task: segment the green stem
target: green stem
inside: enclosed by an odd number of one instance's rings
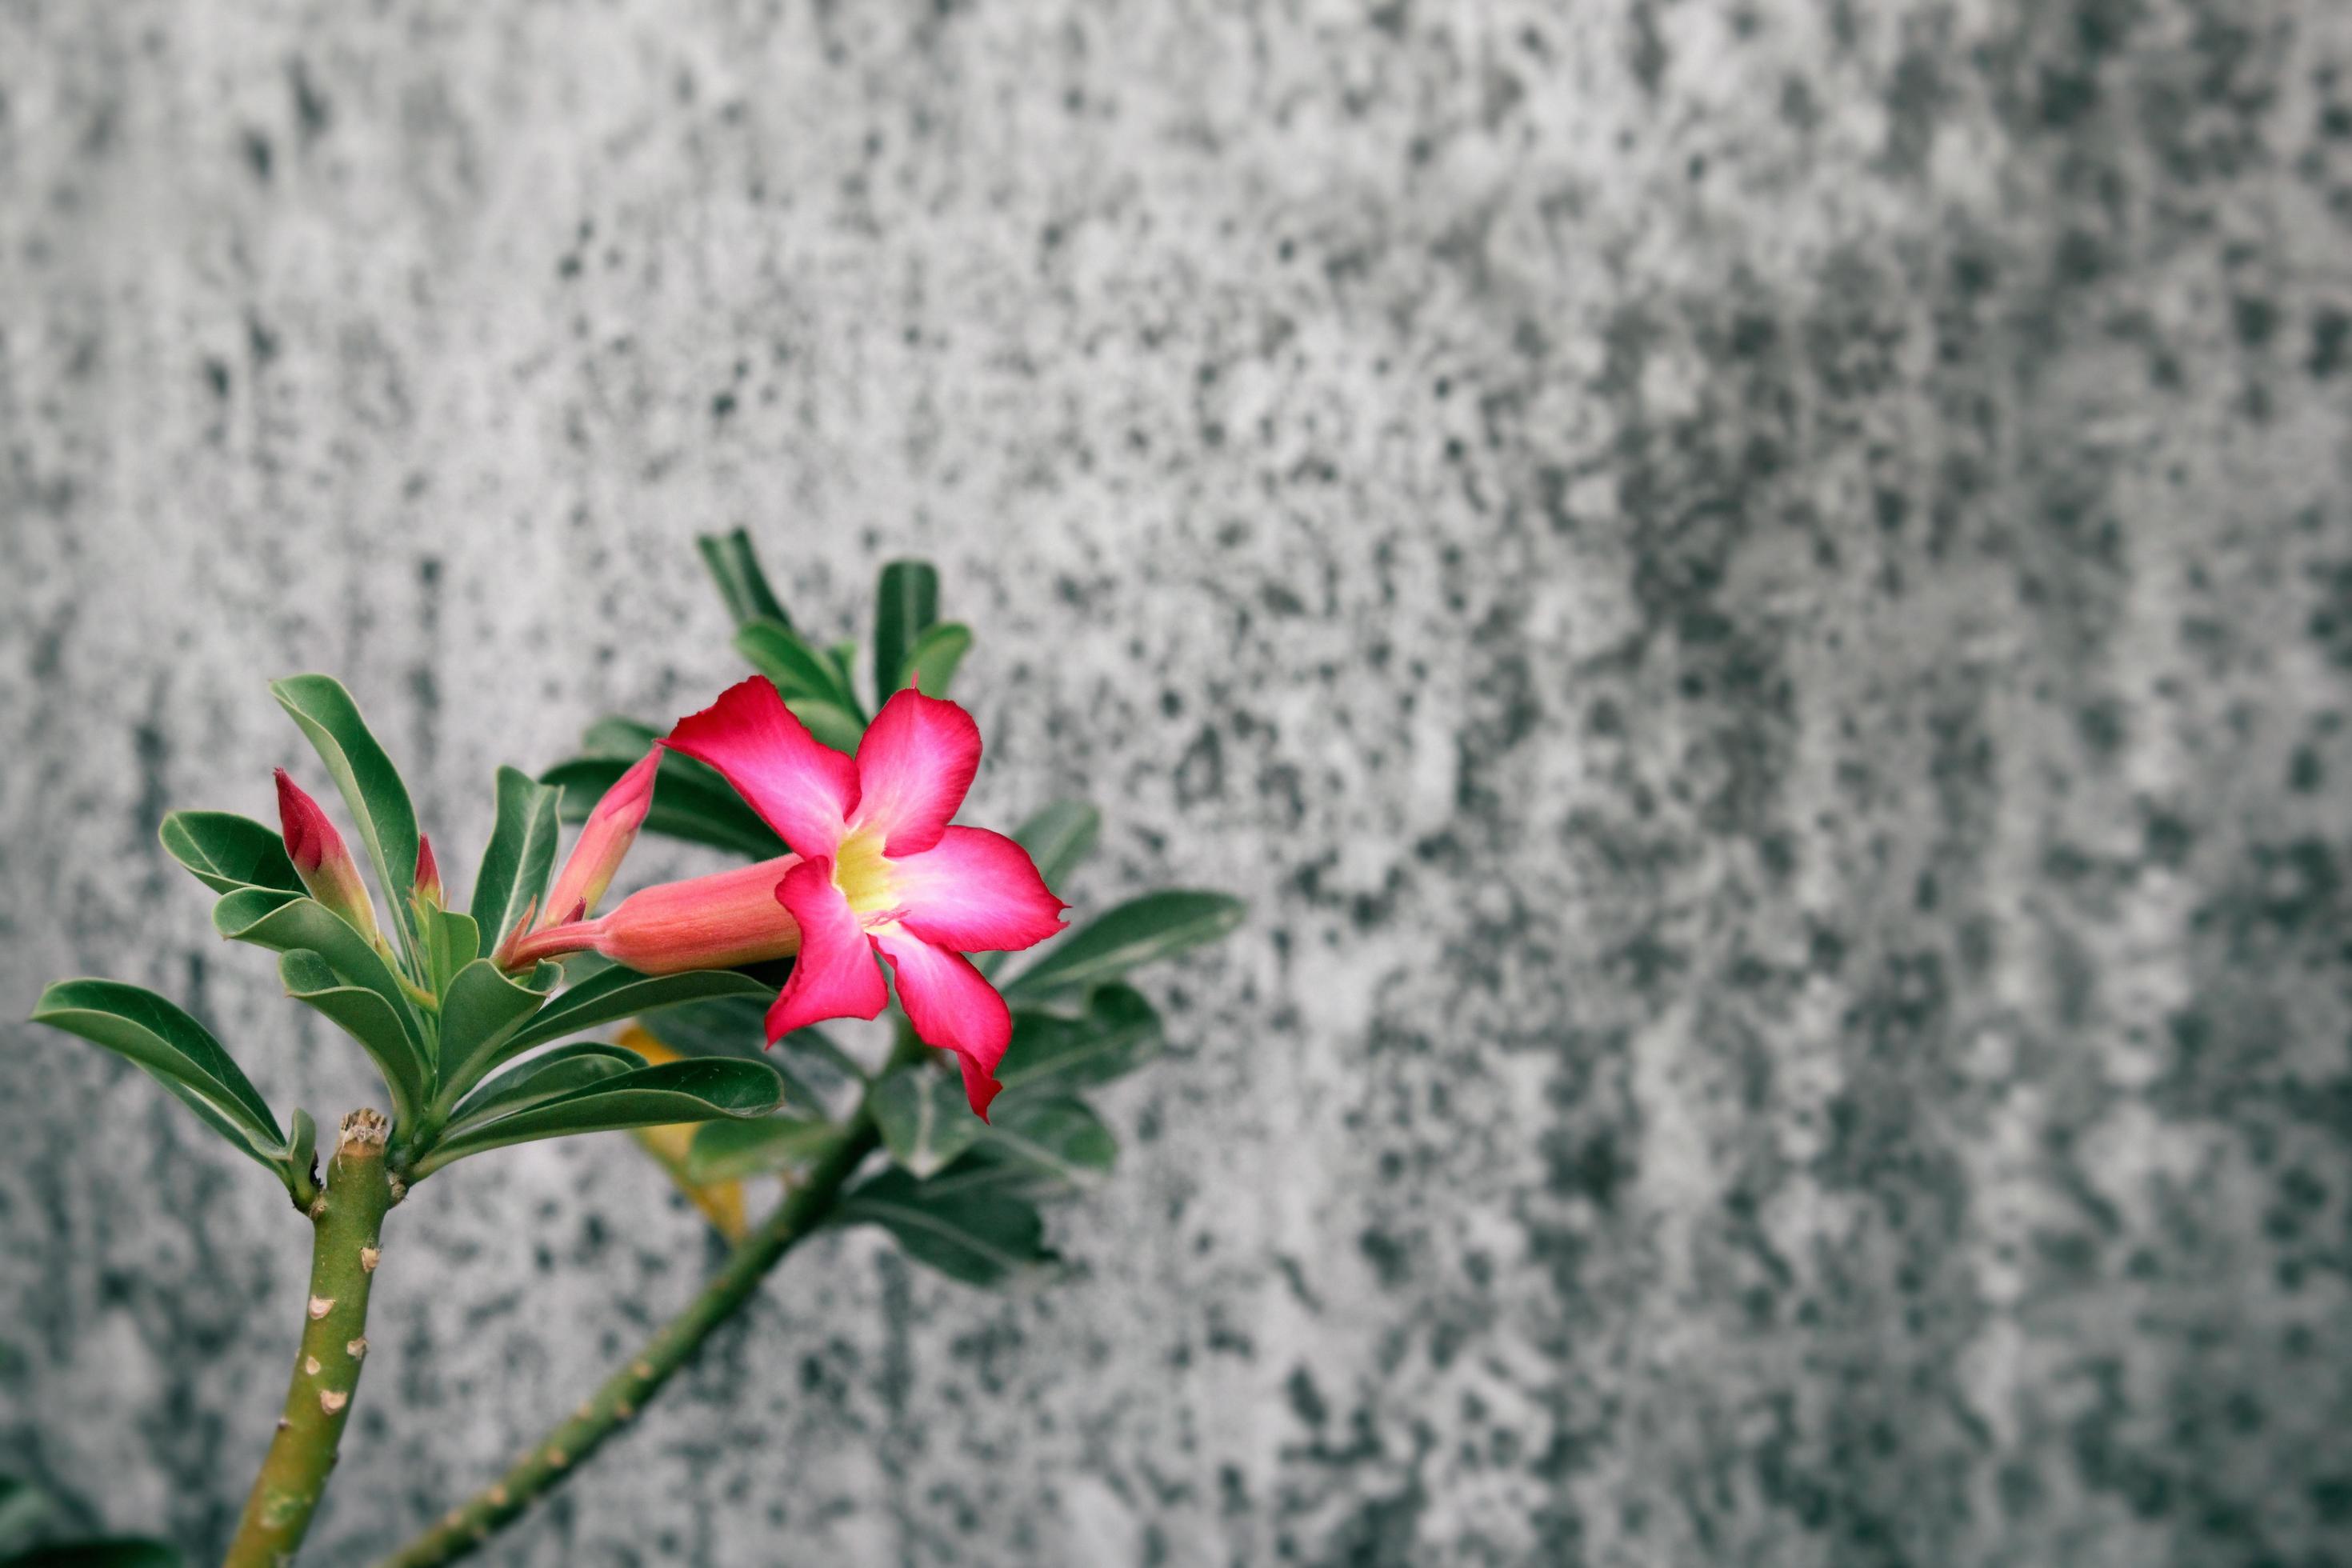
[[[828,1215],[845,1183],[879,1141],[872,1119],[862,1104],[838,1139],[767,1218],[738,1245],[722,1270],[687,1308],[656,1333],[623,1369],[612,1375],[583,1405],[522,1455],[497,1482],[449,1513],[377,1568],[434,1568],[466,1556],[556,1485],[625,1424],[697,1351],[711,1332],[751,1298],[768,1271]]]
[[[364,1335],[366,1310],[384,1215],[399,1196],[400,1185],[385,1168],[386,1122],[377,1112],[362,1110],[345,1116],[324,1188],[309,1210],[314,1226],[313,1258],[301,1339],[284,1410],[224,1563],[224,1568],[274,1568],[291,1562],[310,1526],[333,1466],[367,1346]]]

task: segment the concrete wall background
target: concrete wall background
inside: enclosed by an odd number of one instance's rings
[[[924,552],[982,637],[961,683],[991,744],[969,819],[1003,824],[1055,792],[1099,798],[1113,825],[1079,902],[1172,879],[1244,891],[1257,918],[1228,946],[1154,979],[1176,1053],[1108,1099],[1127,1161],[1110,1191],[1056,1220],[1083,1279],[1030,1298],[971,1294],[854,1235],[815,1247],[588,1478],[500,1549],[509,1563],[2320,1563],[2352,1556],[2347,698],[2352,696],[2352,11],[2315,0],[1499,5],[9,5],[0,27],[0,999],[18,1017],[48,977],[96,971],[158,985],[210,1018],[274,1101],[333,1113],[363,1096],[360,1058],[281,1000],[265,956],[221,947],[152,829],[172,805],[268,811],[268,768],[305,759],[262,683],[299,668],[343,674],[400,758],[454,878],[467,879],[497,762],[544,764],[598,713],[677,714],[735,674],[690,534],[751,524],[804,622],[861,636],[878,562]],[[10,1024],[0,1077],[0,1468],[45,1478],[114,1525],[221,1542],[281,1391],[305,1245],[280,1196],[127,1067]],[[399,1215],[374,1311],[379,1348],[314,1558],[361,1563],[475,1485],[687,1293],[708,1244],[623,1142],[518,1151],[428,1184]]]

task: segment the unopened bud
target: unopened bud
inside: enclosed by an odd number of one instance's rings
[[[373,942],[378,939],[378,930],[369,894],[343,839],[317,802],[294,783],[285,769],[277,769],[275,774],[285,848],[306,889],[318,902],[337,913]]]
[[[583,921],[595,908],[633,844],[651,806],[661,752],[657,746],[622,774],[595,805],[545,902],[546,925]]]
[[[445,905],[444,891],[440,874],[428,837],[420,832],[413,888],[414,896],[420,901],[437,909]]]

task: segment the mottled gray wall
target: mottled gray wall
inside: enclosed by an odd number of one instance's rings
[[[592,1474],[502,1549],[508,1563],[2311,1564],[2352,1561],[2352,9],[2332,0],[1619,0],[1577,5],[179,4],[5,3],[0,26],[0,1003],[18,1017],[48,976],[98,971],[160,985],[213,1019],[274,1100],[331,1114],[363,1093],[358,1058],[282,1002],[268,958],[213,941],[204,896],[152,842],[169,805],[268,810],[268,767],[302,758],[262,681],[303,667],[342,672],[404,762],[447,863],[470,867],[495,763],[545,763],[597,713],[677,714],[735,674],[689,535],[748,522],[816,628],[861,632],[877,563],[927,553],[982,637],[963,682],[992,747],[970,816],[999,824],[1058,791],[1099,797],[1113,825],[1079,902],[1170,879],[1244,890],[1257,914],[1238,940],[1155,980],[1175,1058],[1109,1098],[1129,1156],[1114,1187],[1056,1221],[1081,1279],[1009,1300],[941,1283],[860,1235],[816,1246]],[[278,1194],[123,1066],[12,1024],[0,1061],[0,1455],[131,1527],[219,1542],[280,1394],[306,1238]],[[519,1151],[431,1183],[394,1219],[373,1362],[315,1559],[358,1563],[474,1485],[688,1291],[709,1245],[624,1142]]]

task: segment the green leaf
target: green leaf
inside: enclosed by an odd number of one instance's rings
[[[1100,815],[1091,804],[1078,801],[1058,801],[1047,806],[1021,825],[1011,836],[1029,853],[1048,889],[1055,889],[1091,850],[1099,834]],[[971,960],[982,975],[992,974],[1010,955],[1000,951],[973,954]]]
[[[661,736],[662,731],[652,725],[624,716],[609,715],[590,724],[583,732],[581,744],[583,755],[614,758],[631,763],[642,758]]]
[[[228,894],[216,902],[213,916],[215,927],[226,938],[249,942],[281,953],[305,948],[319,955],[343,983],[369,990],[382,998],[398,1022],[423,1074],[430,1069],[428,1040],[404,990],[378,950],[341,918],[312,900],[262,889],[247,889]]]
[[[809,699],[833,703],[863,719],[858,701],[830,659],[785,625],[771,620],[755,620],[743,625],[733,638],[733,646],[756,670],[768,677],[786,700]]]
[[[404,942],[413,946],[414,934],[405,895],[413,881],[418,853],[418,828],[408,794],[392,762],[368,729],[353,700],[339,681],[323,675],[307,673],[271,683],[272,693],[310,740],[344,797]]]
[[[420,944],[428,963],[431,988],[436,994],[446,993],[457,974],[479,955],[480,937],[478,926],[468,915],[420,903],[417,911]]]
[[[844,753],[854,755],[865,731],[865,721],[856,712],[838,702],[820,698],[788,698],[785,705],[818,742]]]
[[[988,1163],[1009,1167],[1016,1189],[1032,1194],[1084,1189],[1096,1184],[1115,1166],[1118,1153],[1117,1137],[1088,1106],[1074,1095],[1041,1096],[1016,1099],[996,1110],[982,1132],[979,1153],[985,1153]]]
[[[1084,801],[1060,801],[1050,805],[1021,825],[1013,836],[1029,854],[1050,889],[1070,874],[1091,850],[1099,835],[1101,817],[1096,807]]]
[[[1114,908],[1081,930],[1057,942],[1043,960],[1015,977],[1003,991],[1008,999],[1028,999],[1103,984],[1143,964],[1157,962],[1222,938],[1240,924],[1246,911],[1243,902],[1225,894],[1185,889],[1167,889],[1147,894]]]
[[[866,1101],[892,1160],[919,1178],[927,1178],[944,1169],[977,1140],[984,1124],[971,1111],[962,1088],[925,1063],[900,1068],[879,1080]]]
[[[748,1121],[709,1122],[697,1131],[686,1164],[686,1179],[697,1185],[806,1170],[845,1135],[841,1125],[820,1119],[773,1116]]]
[[[560,793],[511,767],[500,766],[496,773],[497,806],[493,831],[480,863],[471,895],[470,914],[481,940],[494,951],[512,927],[545,894],[558,844]]]
[[[739,624],[764,617],[790,626],[790,618],[770,587],[760,566],[746,531],[739,527],[725,535],[705,534],[698,537],[698,546],[730,614]]]
[[[766,1115],[779,1105],[782,1092],[782,1079],[763,1064],[738,1060],[701,1059],[653,1066],[589,1083],[513,1112],[478,1122],[461,1135],[446,1138],[425,1154],[416,1168],[419,1178],[457,1160],[494,1148],[539,1139],[628,1128]]]
[[[499,1061],[517,1054],[509,1040],[548,1001],[543,988],[518,983],[489,959],[476,959],[457,973],[443,1001],[439,1076],[441,1082],[437,1103],[446,1108]]]
[[[184,1561],[174,1548],[152,1539],[111,1538],[37,1547],[0,1563],[0,1568],[182,1568]]]
[[[913,687],[927,696],[944,699],[959,667],[973,640],[970,628],[960,623],[940,623],[923,631],[908,653],[894,690]]]
[[[124,1056],[151,1075],[233,1144],[284,1178],[287,1142],[266,1102],[215,1038],[189,1015],[162,996],[132,984],[100,979],[75,979],[51,984],[43,994],[31,1018]]]
[[[934,1192],[903,1170],[892,1168],[853,1190],[835,1213],[838,1224],[871,1223],[888,1228],[909,1256],[963,1282],[983,1286],[1003,1285],[1055,1260],[1044,1243],[1044,1220],[1034,1205],[1008,1194],[983,1191]]]
[[[298,947],[282,950],[279,962],[280,979],[288,994],[321,1013],[361,1044],[375,1064],[391,1094],[395,1123],[403,1131],[412,1127],[430,1095],[431,1067],[422,1048],[412,1037],[403,1014],[374,989],[347,983],[327,958],[317,952]]]
[[[568,988],[499,1048],[500,1060],[530,1047],[609,1023],[686,1003],[729,996],[773,997],[773,986],[732,970],[698,971],[653,977],[615,964]]]
[[[645,830],[733,852],[756,860],[785,854],[784,842],[711,769],[675,752],[666,752],[656,773],[655,795],[644,825]],[[642,748],[625,758],[603,754],[584,755],[558,763],[542,774],[542,782],[561,791],[561,816],[567,822],[584,821],[611,785],[644,754]]]
[[[32,1531],[53,1510],[53,1504],[39,1488],[13,1476],[0,1475],[0,1549],[5,1549]]]
[[[904,559],[887,564],[880,574],[875,630],[875,679],[878,700],[884,700],[895,689],[920,636],[937,621],[938,574],[929,563]]]
[[[1075,1018],[1028,1010],[1015,1012],[1013,1036],[995,1072],[1003,1089],[999,1103],[1039,1094],[1054,1095],[1112,1080],[1135,1069],[1159,1054],[1164,1043],[1161,1023],[1147,999],[1128,986],[1113,984],[1094,991],[1084,1016]]]
[[[562,1046],[525,1060],[493,1078],[457,1107],[447,1131],[452,1136],[467,1130],[469,1125],[539,1103],[583,1086],[646,1068],[648,1064],[641,1055],[620,1046],[588,1040]]]
[[[299,1206],[307,1208],[309,1197],[316,1194],[317,1128],[309,1112],[298,1107],[291,1114],[290,1128],[286,1146],[286,1162],[289,1190]]]
[[[227,812],[183,810],[164,816],[158,836],[166,852],[215,892],[225,894],[249,885],[300,893],[304,889],[284,847],[278,831],[253,819]]]
[[[679,1005],[638,1020],[661,1043],[684,1056],[733,1056],[760,1060],[772,1055],[766,1042],[765,1016],[772,994],[731,996]],[[816,1028],[804,1028],[787,1035],[772,1047],[772,1053],[792,1061],[797,1068],[816,1068],[820,1081],[838,1079],[864,1082],[866,1075],[861,1066]]]

